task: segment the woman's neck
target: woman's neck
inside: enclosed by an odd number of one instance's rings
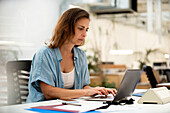
[[[67,54],[72,53],[72,50],[74,46],[73,45],[65,44],[61,46],[60,49],[61,53],[63,54]]]

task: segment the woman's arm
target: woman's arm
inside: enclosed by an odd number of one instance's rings
[[[79,89],[73,89],[75,90],[70,89],[66,89],[55,87],[52,86],[45,83],[41,81],[39,81],[40,87],[46,99],[53,99],[57,98],[62,99],[67,99],[78,98],[84,96],[91,96],[95,94],[101,94],[101,92],[96,89],[90,88],[90,86],[88,87],[89,86],[84,86],[89,88]]]

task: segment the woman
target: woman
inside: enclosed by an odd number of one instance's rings
[[[27,99],[27,103],[30,102],[34,102],[57,98],[62,99],[67,99],[78,98],[84,96],[91,96],[97,94],[103,95],[103,94],[107,96],[111,92],[114,96],[117,90],[100,87],[93,88],[89,86],[90,82],[89,74],[88,70],[87,59],[84,51],[77,47],[83,45],[87,32],[89,28],[89,14],[85,10],[78,8],[73,8],[66,11],[60,18],[57,24],[55,29],[54,34],[49,45],[50,46],[45,46],[40,49],[34,56],[32,62],[29,84],[29,94]]]

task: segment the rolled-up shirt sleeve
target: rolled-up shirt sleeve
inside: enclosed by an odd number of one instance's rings
[[[32,65],[32,74],[31,85],[39,92],[41,92],[40,85],[39,86],[39,81],[46,82],[44,83],[48,84],[52,86],[55,86],[55,84],[54,80],[55,82],[54,78],[55,80],[53,67],[54,69],[53,65],[52,67],[53,63],[50,59],[47,53],[45,55],[43,51],[42,54],[40,50],[40,53],[36,54],[35,53],[34,59],[35,59]]]

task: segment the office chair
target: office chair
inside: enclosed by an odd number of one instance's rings
[[[17,61],[11,61],[7,62],[6,68],[7,70],[7,74],[8,90],[8,105],[19,104],[25,103],[26,101],[26,99],[28,95],[28,88],[29,74],[31,66],[31,62],[33,61],[29,60],[19,60]]]
[[[144,65],[143,70],[145,71],[150,83],[152,88],[156,88],[156,86],[158,83],[156,80],[155,76],[151,67],[149,66]]]
[[[165,72],[167,79],[168,84],[170,81],[170,80],[170,69],[166,70]]]

